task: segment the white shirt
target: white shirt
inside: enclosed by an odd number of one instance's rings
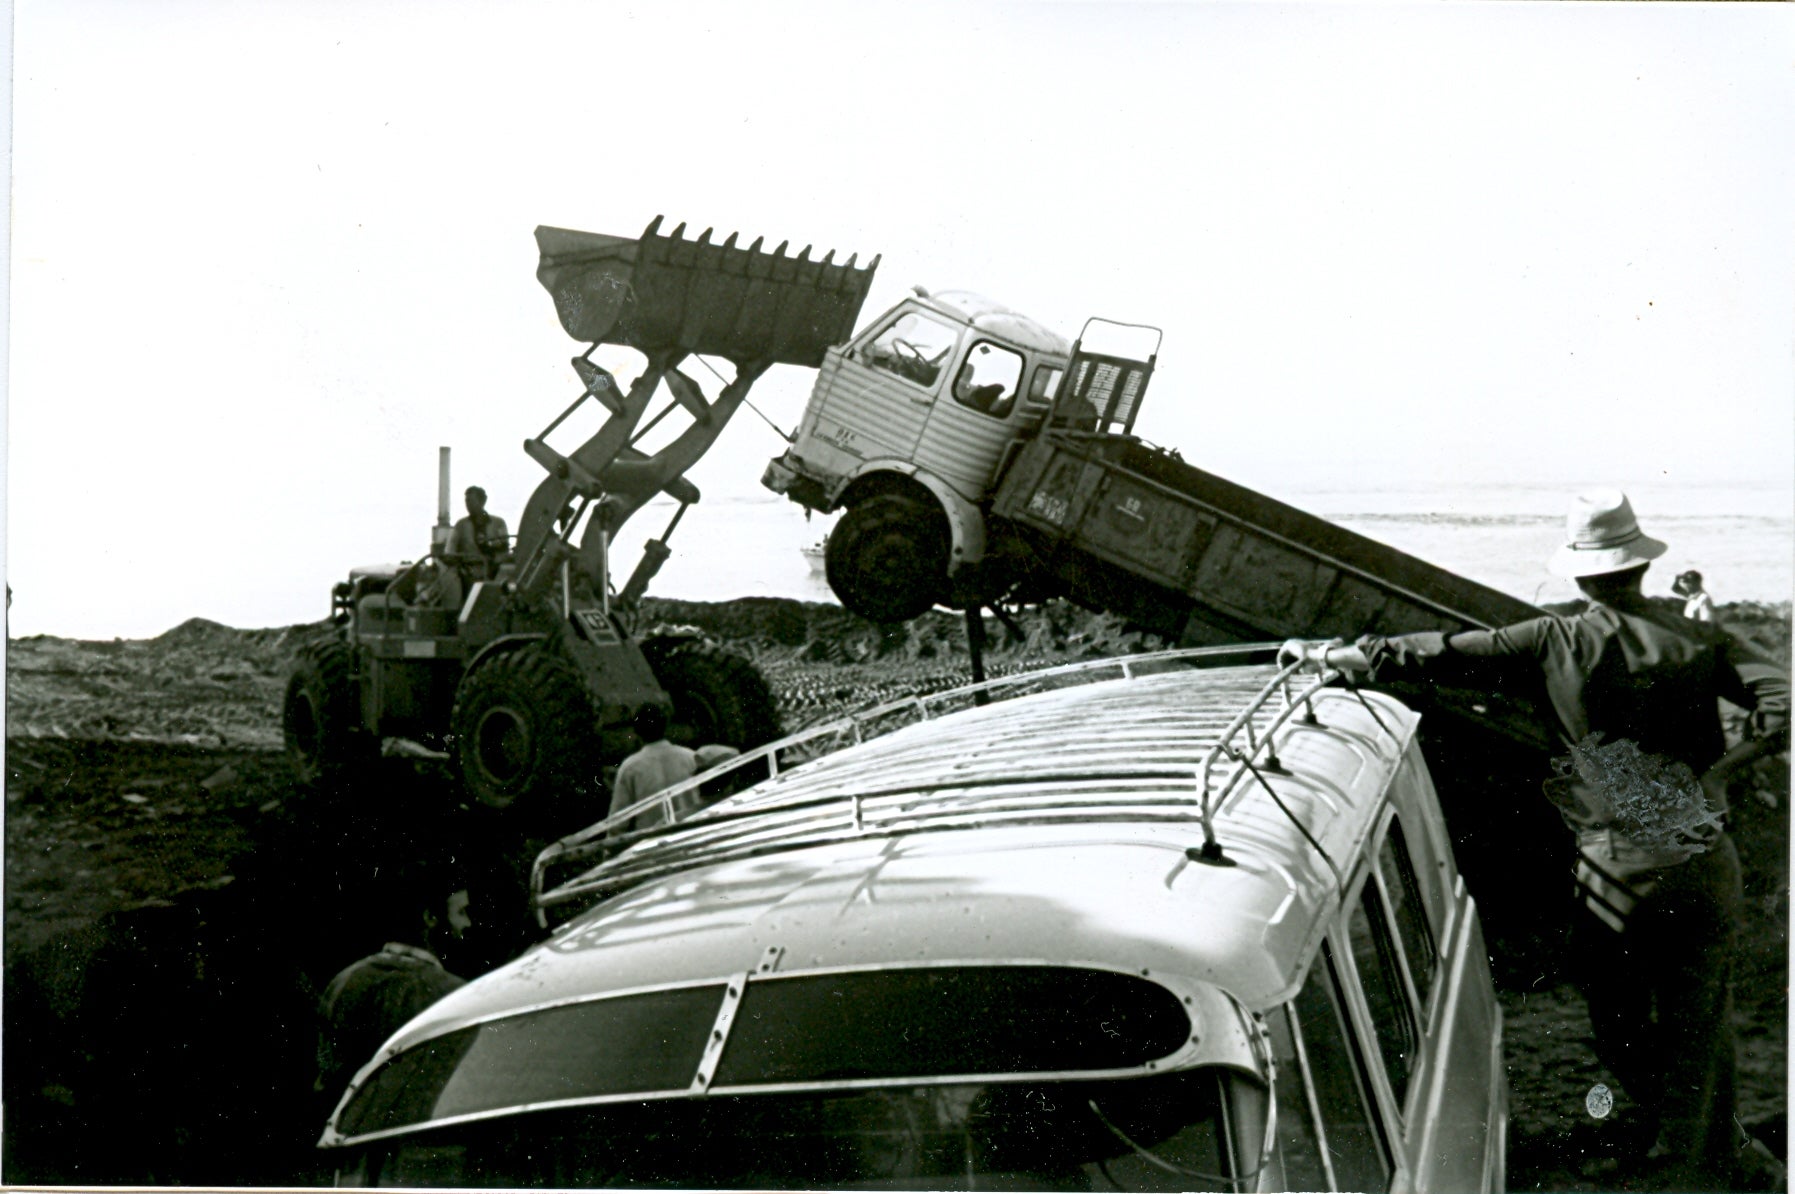
[[[644,746],[626,758],[619,766],[609,807],[609,815],[615,815],[635,803],[693,776],[698,770],[696,752],[663,739]],[[640,815],[630,825],[631,829],[645,828],[662,822],[658,809]]]

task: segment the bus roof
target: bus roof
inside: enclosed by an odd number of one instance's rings
[[[817,760],[739,794],[605,865],[647,876],[578,917],[520,959],[447,997],[403,1031],[398,1048],[481,1019],[613,992],[710,980],[775,967],[779,973],[892,965],[1046,963],[1161,973],[1220,988],[1255,1011],[1287,997],[1300,980],[1396,771],[1410,749],[1417,716],[1389,697],[1319,687],[1289,713],[1268,700],[1241,718],[1279,673],[1270,666],[1181,670],[1042,692],[923,722]],[[1203,860],[1201,777],[1218,744],[1248,759],[1222,757],[1209,782],[1213,830],[1227,864]]]

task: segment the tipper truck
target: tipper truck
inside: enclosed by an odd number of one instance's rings
[[[766,468],[762,484],[814,512],[843,512],[826,545],[827,580],[846,608],[876,621],[904,621],[939,603],[968,608],[1064,597],[1094,611],[1116,614],[1174,644],[1191,645],[1497,626],[1538,614],[1530,605],[1192,466],[1175,451],[1150,445],[1133,433],[1158,357],[1159,329],[1093,318],[1072,344],[1025,316],[967,292],[930,293],[920,288],[839,347],[829,349],[793,445]],[[1510,703],[1446,693],[1457,711],[1534,747],[1547,745],[1521,693]],[[1092,348],[1093,332],[1105,343],[1151,341],[1153,352],[1127,355]]]

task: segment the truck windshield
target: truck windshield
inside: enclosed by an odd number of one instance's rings
[[[561,1187],[1052,1189],[1113,1190],[1233,1190],[1251,1180],[1258,1148],[1230,1144],[1228,1125],[1244,1126],[1230,1090],[1252,1080],[1218,1068],[1121,1080],[968,1084],[767,1094],[645,1101],[543,1111],[454,1125],[364,1145],[347,1155],[338,1184],[382,1186]]]
[[[943,366],[958,342],[960,329],[944,321],[910,310],[877,335],[864,351],[864,358],[869,364],[931,389],[936,384]]]

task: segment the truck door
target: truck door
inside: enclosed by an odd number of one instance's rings
[[[1028,361],[1021,351],[974,330],[964,355],[956,360],[952,378],[932,411],[915,452],[918,465],[939,475],[970,502],[983,500],[1007,447],[1028,428],[1040,424],[1040,406],[1022,401],[1022,385]]]
[[[964,329],[945,317],[906,304],[894,309],[841,353],[831,351],[818,378],[810,416],[800,439],[814,439],[859,460],[889,459],[912,460],[936,399],[943,390]]]

